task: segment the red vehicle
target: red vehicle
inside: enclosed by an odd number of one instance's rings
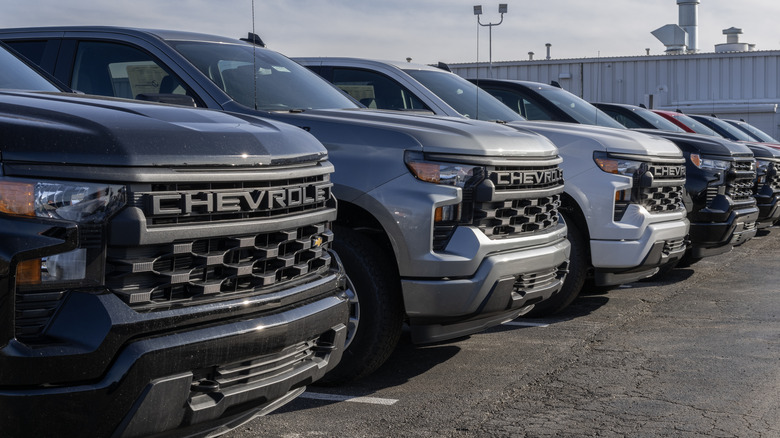
[[[672,111],[656,110],[652,110],[652,111],[670,121],[687,132],[696,133],[718,137],[722,137],[718,133],[708,127],[688,116],[682,113]]]

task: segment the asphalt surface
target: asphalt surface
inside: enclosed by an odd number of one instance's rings
[[[311,386],[302,396],[272,414],[256,419],[224,436],[232,438],[265,437],[541,437],[780,437],[780,228],[775,227],[729,253],[705,259],[689,268],[674,270],[662,279],[635,283],[606,293],[589,292],[553,319],[522,319],[452,343],[422,347],[411,345],[407,332],[396,352],[378,372],[355,383],[337,388]]]

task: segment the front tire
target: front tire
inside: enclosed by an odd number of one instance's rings
[[[350,304],[350,316],[345,351],[340,363],[322,379],[322,383],[334,385],[348,382],[370,374],[382,365],[389,357],[395,348],[400,338],[404,315],[400,281],[394,260],[367,236],[351,229],[337,226],[334,230],[335,237],[333,247],[343,264],[348,278],[348,296]]]

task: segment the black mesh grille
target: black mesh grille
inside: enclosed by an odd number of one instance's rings
[[[731,197],[736,202],[745,202],[754,200],[754,191],[755,187],[754,180],[756,176],[753,160],[741,160],[735,162],[733,166],[735,176],[726,183],[726,195]]]
[[[184,303],[221,294],[231,294],[254,291],[259,288],[272,287],[321,269],[328,269],[331,262],[328,250],[333,236],[326,222],[293,229],[264,233],[186,241],[129,248],[108,248],[106,285],[130,305],[144,305],[154,303]]]
[[[661,213],[673,211],[682,208],[683,196],[683,186],[664,186],[660,187],[654,187],[644,188],[640,190],[640,202],[651,214],[656,213]]]
[[[440,250],[444,248],[459,224],[467,224],[477,227],[491,239],[517,236],[529,233],[543,232],[558,225],[558,212],[564,185],[562,172],[559,165],[548,163],[536,165],[498,166],[488,166],[485,178],[475,186],[463,189],[462,222],[449,221],[435,222],[433,233],[433,249]]]
[[[639,190],[639,202],[652,214],[663,213],[677,210],[683,208],[683,198],[685,179],[685,167],[684,163],[678,164],[654,163],[649,163],[647,172],[653,175],[653,184],[649,187],[641,187]]]
[[[477,195],[473,213],[473,224],[491,238],[537,232],[541,232],[558,225],[558,210],[560,206],[560,194],[563,190],[563,179],[561,169],[556,165],[544,166],[518,166],[514,167],[502,166],[488,169],[487,182],[494,188],[489,200]]]
[[[500,202],[491,202],[477,203],[474,215],[475,219],[474,224],[488,236],[492,237],[543,231],[558,224],[558,210],[560,206],[560,195],[556,195],[529,199],[511,200]]]

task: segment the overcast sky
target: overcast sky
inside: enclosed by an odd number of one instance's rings
[[[401,61],[409,56],[418,63],[488,61],[489,32],[487,27],[478,28],[473,11],[473,5],[483,4],[482,23],[499,22],[498,0],[254,0],[254,28],[269,47],[290,56],[352,56]],[[650,32],[664,25],[679,23],[676,0],[500,0],[509,4],[502,25],[492,28],[492,61],[528,59],[528,51],[534,51],[536,59],[545,58],[545,43],[551,43],[552,58],[569,58],[643,55],[648,47],[651,54],[662,54],[665,48]],[[241,38],[253,28],[251,0],[114,0],[99,2],[92,0],[2,0],[0,27],[60,25],[112,25],[197,31]],[[736,27],[744,30],[739,41],[756,44],[756,50],[780,50],[780,0],[702,0],[699,9],[699,49],[704,52],[713,52],[715,44],[726,43],[722,29]]]

